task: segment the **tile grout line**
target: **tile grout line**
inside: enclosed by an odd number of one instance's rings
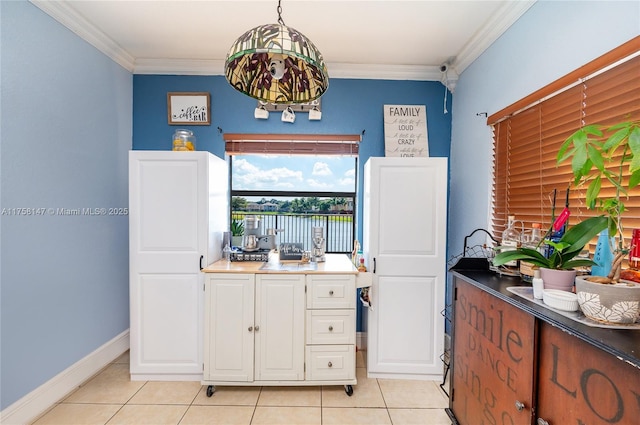
[[[149,381],[145,381],[144,383],[139,389],[135,391],[133,395],[126,400],[124,404],[120,405],[120,408],[106,421],[104,425],[108,425],[108,424],[128,403],[142,388],[144,388]]]
[[[256,412],[260,397],[264,388],[265,387],[261,386],[259,391],[258,396],[256,399],[254,407],[251,418],[249,424],[250,425],[252,424],[255,417]]]
[[[200,393],[203,389],[203,388],[202,384],[199,389],[194,396],[190,403],[188,404],[186,409],[178,421],[177,424],[178,425],[182,422],[187,413],[191,408],[192,407],[194,402],[197,398]]]

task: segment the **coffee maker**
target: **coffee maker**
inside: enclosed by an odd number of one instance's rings
[[[247,215],[244,220],[244,234],[242,242],[242,250],[246,252],[250,252],[262,250],[270,250],[275,249],[275,234],[263,234],[262,229],[262,225],[260,217]]]
[[[316,262],[325,262],[325,244],[324,231],[323,227],[312,227],[312,242],[311,261]]]

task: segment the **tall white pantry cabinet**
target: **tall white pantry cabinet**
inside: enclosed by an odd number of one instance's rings
[[[370,296],[371,308],[366,310],[364,324],[367,328],[367,370],[370,377],[442,380],[443,364],[440,357],[444,349],[444,319],[441,313],[445,303],[446,262],[447,158],[404,158],[386,157],[369,159],[364,166],[363,251],[373,279]]]
[[[129,151],[130,268],[130,371],[132,380],[180,380],[201,381],[203,374],[203,342],[204,274],[200,269],[221,258],[222,233],[228,229],[228,167],[225,161],[207,152],[145,151]]]

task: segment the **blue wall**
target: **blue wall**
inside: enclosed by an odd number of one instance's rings
[[[452,127],[450,199],[448,244],[450,255],[462,253],[464,237],[477,228],[490,229],[492,146],[492,133],[485,118],[476,114],[485,112],[491,115],[519,100],[640,34],[640,2],[636,1],[538,1],[512,26],[461,74],[456,87]]]
[[[131,146],[132,107],[132,75],[30,3],[23,1],[1,1],[0,5],[1,69],[1,208],[6,209],[1,218],[1,307],[0,382],[1,408],[5,408],[128,329],[129,325],[128,281],[128,216],[65,216],[54,211],[58,209],[128,207],[128,151]],[[14,215],[10,209],[30,207],[33,215]]]
[[[271,113],[268,120],[256,120],[253,115],[257,102],[233,89],[222,76],[164,76],[134,75],[133,148],[145,150],[171,150],[171,137],[175,129],[186,126],[170,126],[167,122],[167,92],[186,91],[205,91],[211,93],[212,126],[190,126],[197,138],[197,150],[206,150],[224,158],[223,136],[218,129],[226,133],[261,133],[360,134],[364,131],[359,157],[359,176],[367,159],[372,156],[384,156],[384,138],[383,105],[388,104],[411,105],[426,105],[430,156],[448,158],[451,138],[451,114],[443,111],[444,86],[440,82],[342,79],[331,79],[329,88],[322,98],[322,121],[309,121],[306,113],[297,114],[295,123],[282,123],[279,113]],[[362,240],[362,229],[359,225],[358,238]],[[362,180],[358,185],[358,193],[362,192]],[[447,109],[451,110],[451,95]],[[360,224],[362,215],[359,210],[358,218]]]
[[[331,79],[329,89],[322,97],[322,121],[309,121],[307,113],[297,113],[295,123],[283,123],[280,119],[280,113],[271,113],[268,120],[256,120],[253,115],[257,102],[233,89],[222,76],[164,76],[134,75],[133,148],[141,150],[170,150],[172,142],[171,137],[176,128],[189,128],[195,133],[197,150],[207,150],[224,159],[224,145],[222,132],[231,133],[259,133],[360,134],[364,131],[359,153],[359,165],[358,176],[362,175],[365,162],[370,156],[384,156],[384,133],[383,104],[412,105],[426,105],[428,138],[430,157],[449,157],[451,130],[451,113],[444,113],[443,102],[445,88],[440,82],[342,79]],[[204,91],[211,93],[211,111],[212,117],[210,126],[170,126],[167,122],[167,92]],[[358,240],[362,241],[362,181],[359,177],[357,192],[356,218]],[[362,329],[362,314],[360,304],[358,308],[357,331]],[[449,94],[447,109],[451,111],[451,98]]]

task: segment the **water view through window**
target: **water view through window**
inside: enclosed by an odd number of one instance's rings
[[[302,242],[307,250],[311,248],[312,227],[323,227],[327,252],[351,252],[355,233],[353,217],[354,213],[356,178],[356,158],[351,156],[269,155],[243,155],[231,157],[231,220],[237,224],[247,215],[261,216],[263,233],[270,229],[280,229],[278,236],[278,243],[289,242]]]

